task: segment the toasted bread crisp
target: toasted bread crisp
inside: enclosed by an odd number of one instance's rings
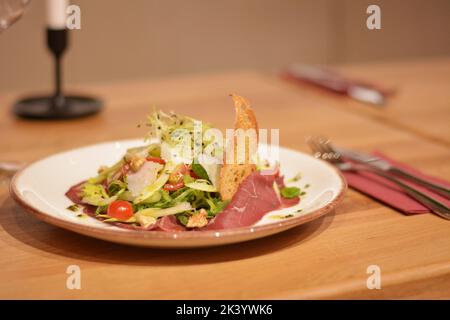
[[[244,98],[234,94],[230,94],[234,102],[236,115],[235,120],[235,129],[253,129],[258,130],[258,126],[256,118],[254,113],[248,101]]]
[[[222,166],[220,174],[220,181],[219,190],[223,200],[230,200],[233,196],[239,187],[239,186],[243,180],[256,170],[256,165],[251,162],[252,155],[250,149],[250,144],[246,139],[245,144],[245,150],[246,154],[244,163],[238,165],[237,161],[236,150],[237,152],[236,144],[237,140],[233,138],[235,156],[234,157],[234,163],[226,163]],[[235,130],[240,129],[246,130],[253,129],[256,131],[256,137],[258,134],[258,127],[255,115],[248,101],[244,98],[235,94],[231,94],[235,107]]]

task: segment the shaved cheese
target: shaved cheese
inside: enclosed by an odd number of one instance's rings
[[[208,174],[208,177],[214,187],[217,189],[219,188],[220,172],[222,165],[218,163],[217,159],[214,158],[210,156],[204,155],[199,160],[199,162]]]
[[[182,202],[175,206],[163,209],[155,208],[149,208],[138,211],[135,215],[136,216],[142,215],[145,216],[150,217],[157,218],[165,216],[172,215],[183,212],[188,211],[193,209],[190,203],[188,202]]]
[[[154,183],[157,177],[158,173],[163,167],[161,164],[154,162],[150,161],[146,161],[140,168],[136,173],[129,174],[127,178],[128,188],[132,196],[136,197],[148,186]]]

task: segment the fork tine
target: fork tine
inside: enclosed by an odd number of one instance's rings
[[[329,139],[321,136],[312,136],[314,137],[310,137],[307,141],[312,150],[316,152],[315,156],[324,160],[329,161],[334,163],[342,161],[339,154],[333,148]]]
[[[330,139],[326,139],[326,140],[324,143],[325,148],[327,149],[332,159],[332,161],[337,162],[343,162],[343,160],[340,153],[337,151],[335,149],[332,144]]]
[[[335,157],[334,151],[329,147],[328,142],[329,140],[326,139],[322,137],[319,137],[317,142],[321,149],[321,151],[324,155],[324,159],[328,161],[333,162],[336,160]]]

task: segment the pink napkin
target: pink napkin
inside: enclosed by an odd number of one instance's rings
[[[350,187],[386,204],[398,210],[407,215],[431,212],[429,209],[406,194],[397,185],[390,181],[369,172],[362,172],[358,173],[350,172],[343,172]],[[441,179],[427,175],[426,175],[411,167],[393,160],[378,152],[375,152],[374,155],[388,161],[394,165],[429,181],[441,184],[445,186],[450,186],[450,183]],[[408,180],[400,179],[404,182],[409,184],[426,193],[432,195],[446,205],[450,205],[450,200],[442,196],[431,191],[425,187],[416,184]]]

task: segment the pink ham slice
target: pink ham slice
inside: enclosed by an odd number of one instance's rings
[[[290,207],[296,205],[300,202],[300,198],[298,197],[292,198],[290,199],[281,197],[281,208],[285,208]],[[279,175],[275,178],[275,182],[277,183],[279,189],[283,189],[285,186],[284,180],[284,176]]]
[[[74,203],[79,205],[83,205],[83,212],[88,215],[92,217],[95,217],[96,207],[88,204],[83,203],[80,195],[82,190],[83,184],[87,181],[83,181],[73,186],[67,191],[65,195]]]
[[[169,216],[165,216],[158,220],[156,228],[159,230],[166,231],[185,231],[187,230],[182,224],[178,222],[178,220],[175,216],[171,215]]]
[[[146,228],[118,222],[114,222],[113,225],[123,228],[133,230],[156,231],[175,232],[184,231],[188,231],[182,224],[178,222],[177,218],[172,215],[170,216],[165,216],[160,219],[154,224]]]
[[[281,189],[285,187],[284,179],[284,176],[280,175],[278,176],[276,176],[275,181],[277,184],[280,190]]]
[[[245,179],[240,186],[237,192],[224,210],[220,213],[205,227],[201,230],[218,230],[222,229],[243,227],[252,225],[261,219],[267,213],[281,207],[281,203],[273,187],[274,182],[276,178],[274,175],[265,175],[255,172]]]
[[[83,204],[82,200],[80,195],[82,190],[83,184],[87,181],[83,181],[73,186],[67,191],[65,195],[74,203],[77,204]]]
[[[287,208],[296,205],[300,202],[300,198],[298,197],[293,198],[289,199],[281,197],[281,208]]]

